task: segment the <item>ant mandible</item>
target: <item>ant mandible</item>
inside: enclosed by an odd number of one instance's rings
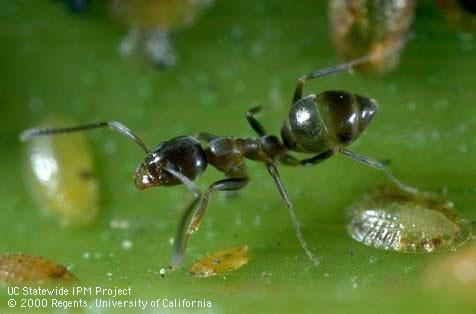
[[[171,267],[176,267],[181,264],[189,236],[198,229],[210,201],[211,194],[216,191],[230,191],[242,189],[249,182],[244,163],[245,159],[263,162],[274,181],[290,215],[297,238],[308,257],[315,265],[319,264],[319,258],[312,253],[303,237],[293,206],[282,182],[275,161],[291,166],[313,166],[338,153],[342,154],[356,161],[384,172],[399,188],[415,194],[417,190],[400,182],[381,162],[345,149],[360,136],[371,121],[378,108],[377,102],[371,98],[354,94],[344,91],[328,91],[303,97],[303,87],[307,81],[345,70],[351,70],[354,66],[370,61],[373,55],[368,55],[336,66],[314,71],[300,78],[295,89],[291,109],[281,128],[281,142],[277,136],[268,134],[263,126],[254,116],[261,108],[255,107],[246,112],[246,118],[253,129],[259,136],[249,138],[226,136],[218,136],[208,133],[199,133],[196,137],[180,136],[161,143],[153,150],[148,149],[144,142],[127,127],[117,121],[107,121],[65,128],[34,128],[23,131],[19,138],[24,141],[36,136],[75,132],[104,127],[110,128],[129,138],[139,145],[147,153],[144,161],[140,163],[134,173],[135,186],[141,190],[156,186],[170,186],[182,184],[194,194],[194,199],[187,208],[180,222],[174,242],[174,251]],[[203,194],[193,181],[205,171],[208,164],[223,172],[226,178],[212,183]],[[287,153],[291,151],[312,154],[310,158],[300,160]],[[207,142],[207,146],[203,147],[199,140]]]

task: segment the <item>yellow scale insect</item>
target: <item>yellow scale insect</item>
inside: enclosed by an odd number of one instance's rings
[[[191,274],[196,277],[209,277],[217,275],[222,273],[235,271],[244,266],[248,263],[249,259],[248,250],[248,246],[242,246],[219,252],[208,256],[194,263],[191,268],[190,271]]]
[[[54,217],[64,226],[84,226],[93,223],[98,213],[98,202],[99,194],[97,181],[93,175],[93,159],[89,143],[84,134],[77,133],[67,136],[43,137],[35,138],[28,142],[26,149],[27,157],[27,171],[26,180],[34,198],[44,212]],[[42,125],[63,125],[72,122],[67,118],[51,117],[44,121]]]

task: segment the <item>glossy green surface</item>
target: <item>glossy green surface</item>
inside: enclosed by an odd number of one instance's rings
[[[110,22],[100,3],[95,1],[90,15],[71,15],[60,1],[2,0],[0,4],[0,215],[0,253],[19,252],[43,256],[69,267],[85,286],[131,288],[132,295],[121,299],[167,299],[210,300],[213,307],[200,309],[158,308],[171,313],[192,312],[236,313],[248,312],[377,313],[475,313],[476,301],[452,291],[430,290],[423,281],[427,266],[434,260],[453,254],[408,255],[376,250],[351,240],[345,229],[345,210],[367,190],[386,180],[382,174],[339,156],[313,168],[280,168],[282,178],[292,199],[309,245],[322,259],[321,266],[312,267],[295,237],[290,220],[271,178],[260,164],[249,162],[250,185],[237,196],[215,195],[200,230],[191,238],[183,269],[161,277],[160,269],[168,265],[172,249],[169,240],[174,234],[182,211],[192,198],[183,186],[137,191],[132,182],[132,173],[143,156],[141,149],[111,130],[95,130],[88,134],[93,146],[102,196],[100,214],[95,225],[86,229],[65,229],[43,215],[29,194],[24,178],[23,144],[19,142],[18,135],[22,129],[34,126],[44,117],[53,114],[70,116],[79,122],[118,120],[134,130],[151,147],[174,136],[202,131],[226,135],[254,136],[243,115],[249,107],[260,104],[265,107],[259,118],[270,132],[277,133],[288,110],[297,78],[309,71],[338,63],[327,29],[326,10],[322,2],[307,1],[297,5],[288,1],[218,1],[194,26],[175,36],[180,59],[178,66],[162,72],[141,61],[120,59],[116,47],[124,32]],[[381,79],[343,73],[309,83],[305,89],[306,94],[331,89],[342,89],[373,97],[380,102],[380,110],[364,135],[351,147],[356,151],[378,159],[390,160],[392,170],[402,181],[427,189],[448,188],[448,196],[462,216],[474,220],[476,195],[476,120],[475,93],[476,35],[460,33],[440,16],[431,1],[421,1],[416,15],[415,36],[405,49],[400,67]],[[191,277],[187,271],[194,260],[214,252],[247,244],[252,258],[247,266],[229,275],[203,279]],[[197,182],[202,189],[222,176],[211,169]],[[8,309],[6,288],[0,289],[0,310]],[[82,299],[94,300],[97,296],[87,296]]]

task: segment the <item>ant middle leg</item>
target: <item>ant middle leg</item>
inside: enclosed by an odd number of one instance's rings
[[[277,187],[281,197],[285,204],[288,210],[297,238],[309,259],[313,262],[313,264],[317,266],[320,262],[319,258],[312,253],[303,237],[298,219],[297,219],[295,211],[280,177],[279,173],[276,167],[273,163],[269,163],[267,166],[268,171],[272,177]]]

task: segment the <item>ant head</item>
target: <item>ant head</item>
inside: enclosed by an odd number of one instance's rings
[[[294,103],[282,127],[281,134],[284,144],[290,149],[296,151],[315,153],[323,152],[331,149],[335,147],[344,147],[355,141],[366,128],[372,119],[378,107],[377,102],[371,98],[357,95],[343,91],[326,91],[320,94],[314,94],[301,98]]]
[[[170,182],[176,179],[164,170],[164,162],[163,158],[154,151],[146,156],[145,160],[138,165],[134,174],[134,178],[135,184],[137,188],[142,190],[150,187],[164,185],[170,185]]]
[[[202,174],[205,170],[207,166],[206,156],[198,140],[189,136],[180,136],[167,141],[160,143],[153,151],[148,153],[145,159],[137,168],[134,175],[135,184],[138,189],[144,189],[155,186],[169,186],[183,184],[183,180],[173,173],[179,173],[191,180],[193,180]]]

